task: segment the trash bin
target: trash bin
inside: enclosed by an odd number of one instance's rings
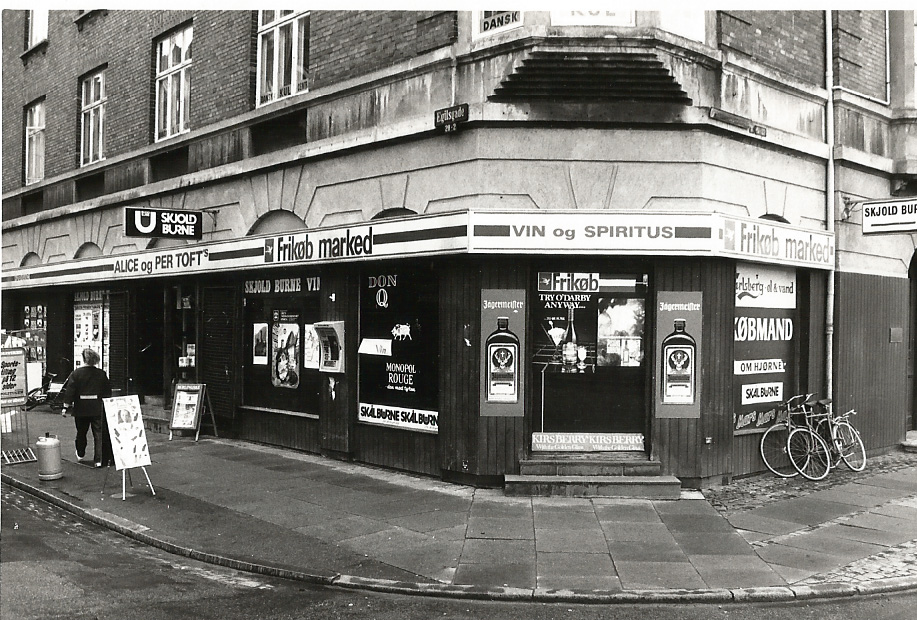
[[[52,436],[46,432],[44,437],[39,437],[36,446],[36,451],[38,464],[39,480],[46,481],[59,479],[63,477],[60,440],[56,436]]]

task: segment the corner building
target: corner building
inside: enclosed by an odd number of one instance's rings
[[[500,485],[532,460],[622,452],[698,488],[764,470],[757,446],[779,403],[802,391],[832,396],[838,408],[853,408],[870,454],[891,450],[913,426],[914,233],[864,232],[864,204],[917,195],[915,13],[908,11],[507,12],[475,11],[7,11],[3,12],[3,328],[26,337],[30,360],[50,372],[65,372],[84,346],[96,347],[117,389],[142,396],[149,425],[166,427],[176,383],[206,383],[220,434],[469,484]]]

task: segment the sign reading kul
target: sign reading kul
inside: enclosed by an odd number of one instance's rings
[[[124,224],[125,236],[130,237],[165,238],[190,239],[198,240],[202,239],[202,212],[182,210],[167,210],[125,207],[125,219]]]

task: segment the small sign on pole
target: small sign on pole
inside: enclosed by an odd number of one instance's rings
[[[174,390],[169,440],[173,440],[173,430],[196,430],[195,441],[199,438],[202,413],[205,405],[210,416],[210,421],[213,427],[214,435],[218,437],[212,406],[206,388],[206,384],[177,384]]]

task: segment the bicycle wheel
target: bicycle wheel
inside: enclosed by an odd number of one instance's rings
[[[762,459],[765,465],[771,472],[780,477],[789,478],[799,474],[791,465],[787,452],[788,426],[784,423],[777,423],[768,428],[762,436],[759,448]]]
[[[865,447],[857,431],[847,422],[842,421],[835,424],[833,438],[835,447],[839,454],[841,459],[851,470],[859,472],[865,470],[866,460],[866,456]]]
[[[830,449],[823,439],[808,428],[795,428],[789,435],[787,441],[787,451],[794,468],[806,478],[815,481],[825,478],[830,471],[831,463]]]

